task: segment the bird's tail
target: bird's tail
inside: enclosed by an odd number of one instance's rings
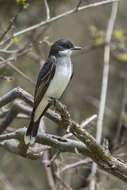
[[[24,141],[26,145],[31,144],[31,145],[35,143],[33,142],[35,142],[38,130],[41,117],[44,115],[45,111],[49,108],[50,104],[48,103],[40,116],[35,122],[34,119],[34,115],[35,111],[33,110],[31,117],[31,120],[27,129],[26,133],[24,137]]]
[[[32,118],[26,132],[25,136],[24,137],[24,141],[26,145],[29,144],[34,144],[34,142],[35,142],[38,130],[40,121],[40,118],[36,121],[35,122]]]

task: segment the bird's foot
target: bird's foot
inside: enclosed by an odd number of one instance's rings
[[[49,97],[49,102],[53,104],[55,107],[58,102],[59,104],[59,100],[58,99],[53,97]]]

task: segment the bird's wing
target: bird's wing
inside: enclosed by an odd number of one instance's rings
[[[52,79],[55,73],[56,66],[55,61],[56,63],[56,58],[54,56],[50,56],[40,71],[38,77],[35,89],[34,100],[34,109],[35,111],[41,101],[50,83],[50,82]]]

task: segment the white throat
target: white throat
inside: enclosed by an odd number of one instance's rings
[[[59,54],[62,56],[69,56],[70,57],[72,53],[72,50],[70,49],[65,49],[67,50],[59,51]]]

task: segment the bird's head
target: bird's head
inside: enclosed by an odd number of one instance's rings
[[[62,39],[61,40],[57,40],[51,47],[49,55],[60,56],[71,56],[73,50],[80,50],[81,48],[82,47],[75,46],[68,40]]]

